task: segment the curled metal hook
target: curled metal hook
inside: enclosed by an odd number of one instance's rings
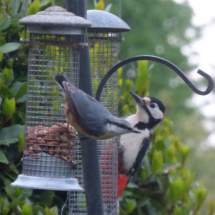
[[[204,91],[202,91],[196,88],[182,71],[175,65],[169,61],[166,60],[162,58],[156,56],[144,55],[139,55],[141,56],[137,56],[126,59],[117,64],[111,68],[103,78],[100,83],[97,90],[96,96],[95,98],[99,101],[104,86],[108,80],[111,75],[115,72],[121,67],[128,63],[135,61],[142,60],[148,60],[158,62],[165,65],[170,68],[177,73],[192,90],[197,94],[202,95],[206,95],[210,93],[212,91],[213,87],[213,81],[211,77],[211,76],[199,69],[197,72],[199,74],[205,78],[208,82],[208,86],[206,90]]]

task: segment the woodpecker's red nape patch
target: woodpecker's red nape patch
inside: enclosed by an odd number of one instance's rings
[[[123,195],[124,191],[125,188],[127,184],[128,178],[126,175],[118,175],[118,197],[117,195],[118,198]]]
[[[164,117],[165,117],[166,114],[165,110],[163,113]]]

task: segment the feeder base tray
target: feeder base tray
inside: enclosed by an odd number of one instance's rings
[[[23,174],[19,175],[18,175],[17,179],[12,183],[11,184],[12,187],[19,187],[24,188],[39,189],[50,190],[69,191],[82,191],[83,189],[79,184],[77,179],[75,178],[68,179],[56,178],[48,178],[40,177],[21,175]]]

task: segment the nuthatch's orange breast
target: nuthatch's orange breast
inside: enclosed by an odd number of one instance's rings
[[[65,113],[67,117],[68,121],[77,131],[83,133],[83,134],[87,134],[90,133],[86,131],[78,122],[75,115],[74,114],[69,107],[69,104],[70,103],[66,102],[65,111]]]

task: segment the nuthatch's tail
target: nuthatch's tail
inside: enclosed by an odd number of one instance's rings
[[[54,80],[64,91],[63,81],[68,82],[70,82],[66,76],[66,75],[63,74],[63,73],[59,73],[54,76]]]

